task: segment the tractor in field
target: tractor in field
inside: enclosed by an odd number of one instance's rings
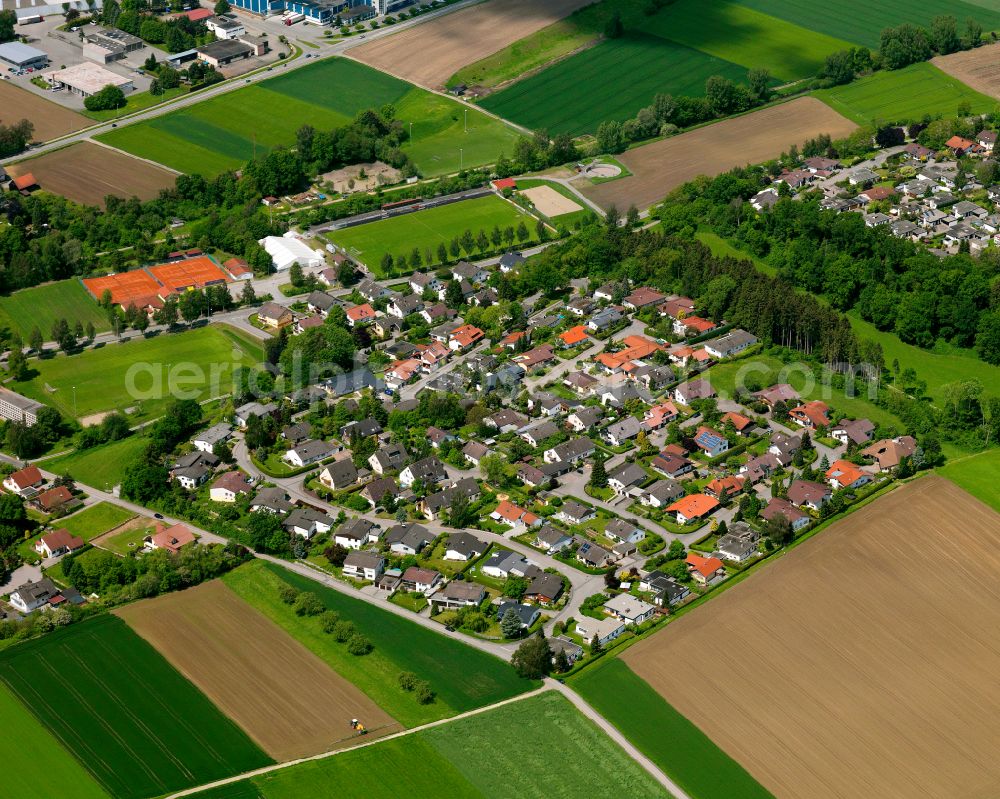
[[[367,734],[367,728],[356,718],[351,720],[351,726],[354,731],[356,735],[362,736]]]

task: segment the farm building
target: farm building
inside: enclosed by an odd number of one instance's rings
[[[18,69],[38,68],[48,65],[48,55],[42,50],[17,42],[0,43],[0,62]]]
[[[129,78],[123,77],[96,64],[86,62],[74,66],[46,73],[43,76],[50,84],[68,89],[72,93],[77,94],[83,97],[88,97],[95,94],[108,85],[116,86],[124,92],[130,91],[134,88],[133,81]]]
[[[259,241],[272,258],[273,264],[277,271],[282,271],[290,268],[292,264],[297,263],[304,267],[313,266],[321,266],[325,261],[323,254],[307,246],[301,239],[285,236],[269,236]]]
[[[247,59],[254,55],[255,49],[249,45],[233,40],[225,39],[208,43],[197,48],[198,58],[211,66],[217,68],[226,66],[236,61]]]

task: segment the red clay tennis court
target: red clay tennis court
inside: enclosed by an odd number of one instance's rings
[[[202,288],[208,285],[223,284],[229,281],[229,277],[220,266],[207,256],[198,256],[182,261],[157,265],[147,268],[148,272],[171,293],[194,287]]]
[[[141,307],[157,298],[165,298],[170,295],[193,287],[202,288],[208,285],[224,284],[232,280],[217,263],[207,256],[199,256],[180,261],[172,262],[101,277],[83,279],[83,284],[98,302],[106,289],[110,290],[113,303],[125,306],[132,302]]]
[[[110,290],[112,301],[116,304],[124,305],[151,297],[156,297],[164,288],[148,273],[143,268],[108,276],[83,279],[83,284],[99,302],[105,290]]]

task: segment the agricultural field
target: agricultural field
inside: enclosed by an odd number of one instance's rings
[[[28,340],[33,329],[36,325],[47,340],[50,336],[54,323],[59,319],[65,319],[72,328],[78,322],[85,326],[90,321],[98,333],[108,330],[109,326],[106,315],[76,277],[18,291],[0,298],[0,322],[7,324],[13,332],[18,333],[24,342]]]
[[[209,176],[240,167],[248,160],[277,146],[293,144],[296,131],[305,123],[326,130],[346,124],[361,111],[390,104],[396,108],[396,117],[405,123],[413,122],[413,138],[403,146],[424,174],[430,176],[457,171],[463,147],[465,167],[493,162],[502,149],[512,153],[516,130],[475,110],[469,111],[467,128],[463,106],[453,99],[437,96],[346,58],[329,58],[289,73],[212,98],[184,109],[99,135],[101,142],[186,173],[198,173]]]
[[[172,593],[125,606],[115,612],[209,698],[221,711],[236,722],[266,753],[279,762],[325,752],[358,743],[349,723],[352,718],[362,718],[372,738],[398,731],[402,728],[371,700],[273,622],[246,603],[218,579],[184,591]]]
[[[587,701],[694,799],[766,799],[772,796],[738,764],[642,680],[619,658],[606,658],[599,663],[584,670],[570,680],[571,687],[578,691]]]
[[[624,662],[779,799],[807,796],[819,799],[847,796],[981,796],[1000,780],[1000,767],[992,753],[1000,688],[992,677],[1000,666],[1000,655],[991,635],[1000,623],[1000,596],[983,588],[991,584],[1000,562],[994,543],[1000,531],[1000,515],[946,479],[930,475],[909,483],[830,526],[821,534],[624,653]],[[725,646],[718,647],[719,631],[725,630]]]
[[[588,180],[579,186],[587,196],[605,208],[612,205],[626,209],[631,203],[642,209],[657,202],[673,189],[700,175],[713,176],[735,167],[764,161],[776,157],[794,143],[799,144],[824,132],[835,138],[847,136],[857,125],[814,98],[802,97],[629,150],[617,157],[633,175],[593,186]]]
[[[3,122],[17,121],[23,118],[30,120],[34,126],[33,140],[40,142],[46,141],[63,136],[93,124],[89,119],[82,115],[5,81],[0,81],[0,108],[4,109]]]
[[[523,220],[533,240],[537,238],[534,218],[513,204],[495,195],[450,204],[331,232],[326,235],[329,240],[360,260],[377,275],[382,275],[381,261],[385,254],[409,258],[413,248],[418,248],[423,256],[425,249],[430,248],[437,264],[437,250],[440,243],[449,246],[452,240],[469,230],[476,236],[482,229],[488,234],[498,225],[502,230],[508,226],[516,228]]]
[[[148,442],[138,433],[127,438],[97,447],[72,452],[45,460],[45,468],[53,473],[70,476],[101,490],[108,491],[120,483],[126,467],[137,458]]]
[[[976,49],[933,58],[931,63],[951,77],[956,79],[975,91],[980,92],[994,98],[1000,98],[1000,43],[994,43]]]
[[[938,469],[938,473],[959,486],[1000,513],[1000,492],[996,489],[1000,482],[1000,450],[994,448],[974,455],[952,459],[944,466]]]
[[[228,719],[121,620],[111,615],[104,615],[0,652],[0,678],[115,799],[136,799],[163,794],[255,768],[271,762],[236,725]]]
[[[327,663],[336,672],[355,685],[395,719],[409,727],[460,713],[514,696],[529,689],[533,684],[518,677],[507,663],[457,641],[435,633],[406,619],[321,585],[308,578],[270,564],[255,561],[223,576],[223,581],[241,597]],[[375,649],[361,659],[351,655],[322,630],[317,619],[300,617],[277,596],[283,584],[316,593],[327,608],[338,612],[371,641]],[[411,671],[430,683],[437,696],[430,705],[418,705],[413,695],[399,688],[398,677],[401,671]]]
[[[89,541],[115,528],[136,517],[135,512],[110,502],[100,502],[84,509],[70,516],[64,517],[58,520],[58,527],[64,528],[74,535]],[[83,479],[85,473],[81,473],[79,478]]]
[[[215,326],[206,326],[199,329],[112,344],[73,355],[60,355],[31,362],[31,374],[28,380],[10,385],[12,389],[57,408],[70,417],[84,417],[104,411],[136,409],[145,415],[154,415],[172,399],[173,391],[201,400],[231,391],[232,373],[237,364],[248,368],[260,362],[262,355],[259,343],[241,339],[237,340]],[[131,381],[129,370],[134,364],[138,367]]]
[[[15,177],[30,172],[42,190],[60,195],[80,204],[104,207],[106,197],[110,195],[126,199],[134,196],[144,201],[156,198],[162,190],[175,186],[176,173],[110,148],[87,141],[83,141],[10,166],[7,170]]]
[[[636,31],[614,40],[608,40],[562,60],[548,68],[486,97],[480,104],[490,111],[533,130],[548,130],[551,134],[567,133],[575,136],[594,132],[602,121],[609,120],[623,121],[635,116],[639,109],[650,104],[657,93],[693,96],[703,96],[706,78],[719,74],[735,81],[745,80],[747,68],[711,56],[689,47]]]
[[[665,791],[634,761],[558,693],[550,691],[478,715],[332,757],[279,770],[209,792],[196,794],[197,799],[296,799],[307,796],[316,799],[393,799],[400,796],[446,796],[461,799],[520,799],[527,796],[573,797],[581,795],[626,797],[637,799],[668,797]],[[503,746],[498,741],[545,741],[545,746]],[[553,752],[558,753],[558,764],[553,763]]]
[[[543,4],[530,0],[490,0],[490,2],[452,12],[396,34],[349,49],[350,56],[375,68],[428,88],[441,89],[452,74],[486,55],[494,53],[551,24],[594,0],[549,0]]]
[[[4,766],[0,771],[0,795],[7,797],[44,797],[71,796],[77,799],[108,799],[108,795],[85,769],[65,750],[57,738],[39,722],[25,706],[0,681],[0,717],[3,721],[4,734],[12,749],[5,757]]]
[[[814,92],[814,96],[826,103],[836,111],[860,124],[867,124],[874,120],[901,122],[921,119],[925,114],[953,116],[961,103],[968,102],[976,115],[995,109],[996,100],[974,90],[927,62],[921,62],[899,70],[878,72],[848,84]]]

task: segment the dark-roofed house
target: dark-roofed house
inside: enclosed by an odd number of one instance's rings
[[[789,486],[787,492],[787,498],[796,507],[808,507],[818,511],[832,498],[832,491],[830,487],[816,482],[801,480],[794,480]]]
[[[286,451],[282,459],[287,463],[296,468],[303,468],[331,457],[339,451],[339,447],[322,440],[308,440]]]
[[[844,444],[862,444],[871,440],[875,427],[870,420],[863,418],[855,420],[841,419],[838,424],[831,426],[830,436]]]
[[[608,475],[609,484],[616,494],[623,497],[627,495],[648,479],[648,475],[642,467],[635,463],[630,463],[626,461],[613,469]]]
[[[457,580],[449,583],[433,595],[433,603],[443,609],[466,607],[477,607],[483,602],[486,596],[485,588],[478,583]]]
[[[677,385],[674,390],[674,399],[682,404],[689,405],[696,400],[709,398],[715,396],[715,391],[707,381],[702,379],[696,379]]]
[[[785,499],[779,498],[772,498],[767,505],[760,513],[761,518],[766,521],[770,521],[779,516],[785,518],[789,523],[794,531],[797,531],[809,524],[810,518],[808,514],[795,507],[792,503]]]
[[[348,553],[345,559],[343,569],[344,574],[355,578],[374,582],[385,569],[385,559],[376,552],[368,551],[354,551]]]
[[[391,497],[393,499],[399,495],[399,489],[394,479],[390,477],[386,477],[373,480],[366,484],[359,493],[365,499],[369,502],[373,509]]]
[[[59,595],[59,590],[51,580],[44,577],[37,581],[25,583],[10,594],[10,603],[14,608],[23,613],[29,613],[48,604],[50,600]]]
[[[560,575],[543,571],[534,566],[526,575],[530,581],[524,596],[525,600],[543,605],[549,605],[557,601],[563,593],[564,587],[563,581]]]
[[[447,472],[442,462],[436,456],[429,456],[407,466],[399,473],[399,482],[403,487],[410,488],[418,479],[426,484],[435,484],[447,479]]]
[[[593,508],[582,504],[573,500],[566,500],[555,515],[555,517],[571,525],[576,525],[581,524],[595,517],[596,513]]]
[[[646,532],[632,522],[621,518],[617,518],[609,521],[604,530],[605,535],[611,540],[617,543],[627,543],[636,544],[641,541],[646,537]]]
[[[446,550],[444,556],[444,560],[469,561],[483,554],[487,549],[489,545],[470,534],[462,532],[450,534],[445,545]]]
[[[414,591],[425,594],[433,590],[441,581],[442,575],[437,571],[416,566],[411,566],[405,570],[402,576],[402,586],[409,591]]]
[[[594,543],[582,538],[578,538],[579,545],[576,556],[579,561],[592,568],[604,568],[615,559],[612,553]]]
[[[319,478],[321,484],[332,490],[340,490],[354,485],[358,479],[358,471],[349,457],[327,465],[321,472]]]
[[[260,489],[252,501],[250,507],[251,512],[266,512],[278,515],[283,515],[290,512],[294,506],[288,501],[286,491],[279,487],[269,487]]]
[[[283,527],[289,532],[307,539],[318,533],[330,532],[336,521],[321,511],[306,507],[307,508],[295,508],[286,518],[283,522]]]
[[[511,601],[503,602],[498,608],[496,616],[498,621],[502,621],[504,617],[509,611],[513,611],[519,619],[521,628],[524,629],[530,628],[537,620],[542,612],[536,607]]]
[[[544,463],[567,463],[572,464],[591,456],[595,451],[595,445],[589,438],[580,437],[571,439],[545,451],[543,457]]]
[[[416,555],[434,539],[425,527],[416,523],[406,523],[393,525],[385,533],[384,540],[392,552],[403,555]]]
[[[546,524],[537,531],[533,542],[533,546],[545,550],[547,555],[552,555],[566,548],[572,544],[572,538],[566,533],[551,525]]]
[[[373,472],[383,476],[389,472],[400,470],[405,464],[409,454],[401,443],[389,443],[378,450],[369,457],[368,462]]]

